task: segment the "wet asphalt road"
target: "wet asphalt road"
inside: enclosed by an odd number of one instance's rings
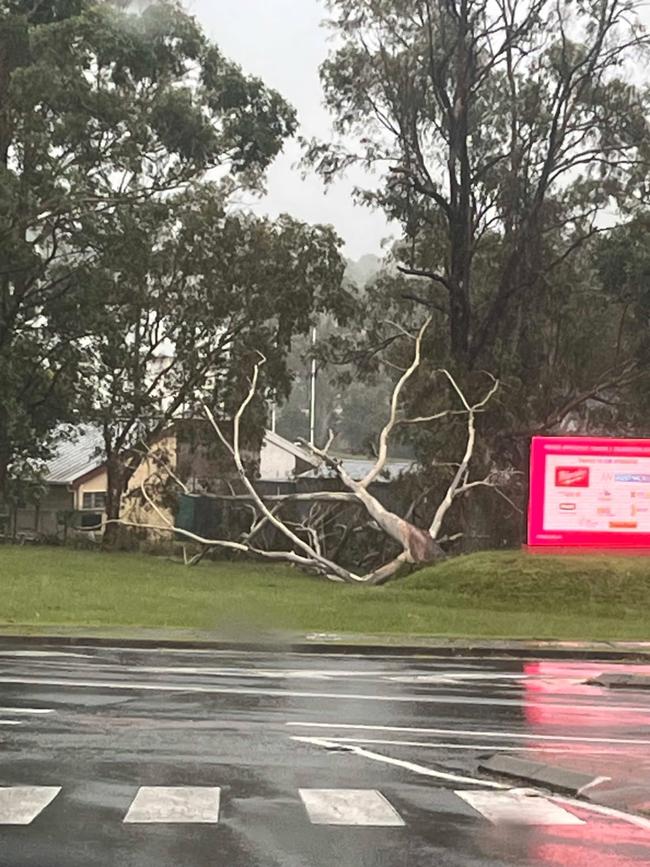
[[[583,684],[586,677],[612,667],[581,663],[379,657],[89,648],[25,650],[6,641],[0,645],[0,786],[46,786],[62,788],[28,825],[0,824],[1,867],[315,867],[466,867],[496,865],[542,865],[608,867],[650,864],[650,827],[619,817],[605,816],[559,799],[536,799],[554,818],[530,817],[521,794],[500,814],[499,793],[478,770],[479,758],[497,751],[563,763],[598,773],[604,767],[650,780],[650,694],[610,692]],[[220,787],[219,822],[124,823],[140,787]],[[359,809],[343,807],[336,821],[364,821],[367,792],[380,792],[381,809],[396,819],[390,826],[314,823],[301,790],[360,790]]]

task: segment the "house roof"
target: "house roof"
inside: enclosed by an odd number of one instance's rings
[[[71,484],[81,477],[103,465],[104,461],[102,452],[103,444],[101,432],[96,428],[85,426],[75,431],[69,440],[62,431],[52,458],[46,463],[44,477],[48,484]],[[267,429],[264,440],[265,443],[281,449],[314,468],[311,472],[316,477],[319,461],[305,449],[276,433]]]
[[[264,439],[264,442],[277,447],[287,452],[298,459],[303,461],[317,468],[319,463],[318,459],[311,455],[307,450],[276,433],[267,429]]]
[[[104,461],[101,450],[103,445],[101,434],[97,429],[90,427],[84,427],[75,431],[71,439],[64,439],[62,433],[51,459],[46,463],[44,476],[47,483],[52,484],[70,484],[80,477],[101,466]]]

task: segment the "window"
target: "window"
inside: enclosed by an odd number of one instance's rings
[[[89,492],[87,493],[83,493],[82,504],[82,510],[105,510],[106,492]]]
[[[84,530],[99,530],[102,526],[102,514],[97,512],[92,512],[88,511],[80,513],[80,520],[79,529]]]

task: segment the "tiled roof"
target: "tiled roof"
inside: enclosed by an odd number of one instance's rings
[[[52,457],[47,463],[45,469],[45,482],[52,484],[70,484],[81,476],[98,467],[104,462],[102,451],[103,442],[101,434],[98,430],[91,427],[83,427],[74,432],[71,439],[60,439]]]

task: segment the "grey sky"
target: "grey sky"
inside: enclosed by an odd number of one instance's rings
[[[225,55],[241,64],[245,71],[260,76],[268,85],[277,89],[298,110],[302,135],[326,137],[330,130],[330,119],[322,104],[322,97],[317,68],[328,52],[327,33],[320,25],[325,16],[324,4],[319,0],[186,0],[187,9],[195,15],[210,37],[218,43]],[[382,214],[354,204],[351,195],[355,173],[337,182],[326,192],[320,179],[311,174],[304,182],[295,164],[301,154],[297,142],[291,142],[276,160],[268,174],[268,195],[262,200],[247,201],[256,212],[276,215],[283,211],[310,222],[332,223],[346,243],[345,254],[355,259],[366,253],[379,253],[382,239],[391,236],[391,231]]]

